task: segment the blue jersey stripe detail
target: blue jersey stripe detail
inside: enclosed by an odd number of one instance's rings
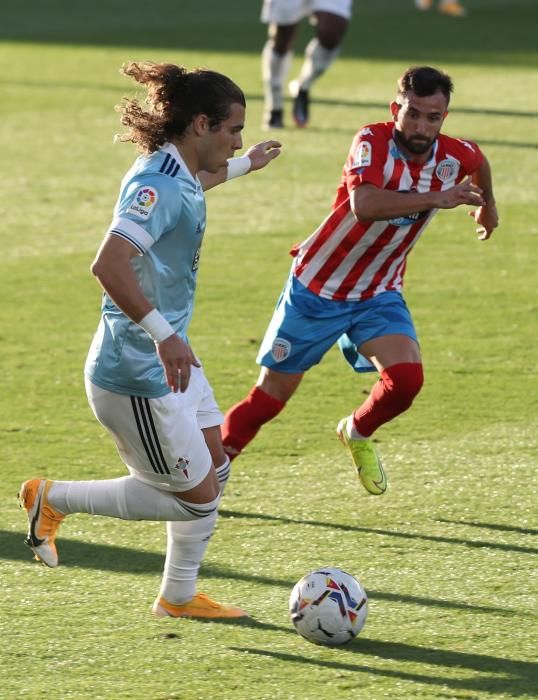
[[[168,152],[160,168],[160,172],[163,173],[167,167],[169,161],[171,157],[171,156]]]
[[[171,175],[172,172],[176,166],[177,166],[179,170],[179,165],[177,162],[174,158],[171,158],[171,162],[170,163],[164,172],[165,172],[166,175]]]

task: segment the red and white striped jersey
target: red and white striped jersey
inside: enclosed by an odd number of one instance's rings
[[[440,134],[433,146],[432,156],[426,163],[416,164],[408,160],[399,150],[394,138],[394,122],[387,122],[369,125],[361,129],[354,137],[330,214],[312,235],[293,249],[292,254],[296,257],[294,272],[299,281],[311,291],[325,298],[340,300],[360,300],[369,298],[387,290],[401,290],[407,256],[420,235],[438,210],[434,209],[390,220],[358,222],[350,208],[350,192],[365,182],[381,188],[403,192],[414,191],[418,192],[437,191],[448,189],[479,168],[484,157],[476,144]]]

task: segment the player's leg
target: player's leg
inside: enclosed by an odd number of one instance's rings
[[[320,361],[325,353],[336,341],[346,327],[346,312],[342,313],[343,305],[320,298],[306,289],[292,276],[278,302],[258,353],[257,361],[262,367],[258,381],[245,398],[230,409],[226,414],[222,430],[224,448],[231,459],[235,458],[254,437],[262,426],[277,416],[297,389],[305,372]]]
[[[372,441],[369,439],[376,429],[409,408],[423,383],[423,373],[420,352],[411,316],[403,298],[397,292],[387,292],[359,305],[355,318],[355,324],[348,332],[347,343],[339,342],[344,355],[356,371],[365,371],[367,365],[379,372],[380,376],[366,401],[350,416],[341,420],[337,428],[337,434],[350,450],[362,484],[371,493],[378,495],[386,491],[386,476]]]
[[[283,373],[262,366],[258,381],[245,398],[230,408],[226,414],[222,430],[222,437],[225,451],[231,461],[238,456],[243,450],[254,438],[262,426],[277,416],[283,409],[300,384],[304,373]]]
[[[262,80],[264,92],[264,104],[263,127],[268,128],[282,128],[284,124],[283,114],[284,104],[284,87],[293,56],[293,46],[299,23],[305,15],[304,6],[304,0],[264,0],[261,17],[261,21],[268,25],[268,33],[267,40],[262,51]]]
[[[404,335],[387,335],[369,341],[360,346],[359,352],[370,360],[374,364],[380,375],[368,398],[353,414],[352,437],[369,437],[383,424],[389,421],[409,408],[423,385],[423,371],[420,351],[416,340]]]
[[[243,617],[246,613],[238,608],[211,600],[207,595],[195,592],[199,569],[204,557],[217,520],[217,511],[212,516],[201,521],[172,521],[167,524],[167,553],[160,590],[152,610],[156,616],[220,618]],[[230,462],[223,449],[220,433],[220,428],[223,417],[216,403],[211,387],[206,381],[206,387],[197,410],[197,418],[213,463],[216,467],[216,473],[221,497],[230,473]]]
[[[341,420],[337,428],[337,435],[349,448],[363,486],[372,494],[377,495],[383,494],[387,486],[385,472],[370,437],[380,426],[389,421],[409,408],[424,382],[419,348],[415,340],[405,335],[388,335],[368,341],[360,346],[358,351],[373,363],[380,375],[380,379],[375,383],[366,401],[350,416]]]
[[[271,24],[269,28],[268,37],[262,52],[262,79],[264,91],[264,103],[263,126],[267,128],[284,128],[284,87],[293,56],[293,45],[298,25],[281,25]]]
[[[211,461],[211,457],[190,405],[197,391],[198,380],[195,372],[188,390],[183,394],[170,394],[159,399],[147,399],[123,395],[103,390],[87,381],[88,398],[96,416],[112,435],[122,458],[130,471],[130,476],[114,479],[94,481],[51,481],[35,478],[24,483],[20,492],[21,503],[27,512],[29,523],[28,543],[39,558],[50,567],[58,564],[55,539],[58,526],[65,515],[80,512],[132,520],[182,520],[187,521],[211,517],[216,510],[219,496],[219,482]]]
[[[293,104],[293,116],[297,126],[305,127],[309,120],[309,92],[313,84],[330,66],[338,55],[340,46],[348,26],[351,10],[351,3],[343,1],[336,3],[317,2],[313,5],[320,8],[313,13],[313,23],[315,27],[315,35],[308,44],[305,50],[304,59],[298,78],[290,83],[289,87],[290,93],[294,99]],[[323,8],[328,5],[327,10]]]

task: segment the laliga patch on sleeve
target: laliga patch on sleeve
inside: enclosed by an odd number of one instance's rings
[[[153,187],[147,186],[139,189],[136,193],[127,210],[127,213],[133,214],[138,217],[145,220],[148,219],[158,200],[158,192]]]
[[[366,141],[362,141],[359,145],[357,150],[355,154],[355,159],[352,168],[366,167],[371,165],[372,159],[372,148],[371,143]]]

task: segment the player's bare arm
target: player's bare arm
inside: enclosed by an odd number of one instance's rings
[[[249,148],[241,158],[249,157],[250,163],[246,174],[263,168],[281,154],[281,143],[274,140],[268,140],[259,143]],[[229,177],[228,168],[224,167],[214,174],[207,171],[199,171],[198,177],[202,185],[204,192],[226,181]]]
[[[482,206],[484,202],[481,188],[472,182],[470,177],[460,183],[444,191],[414,192],[400,192],[383,189],[368,183],[363,184],[352,191],[350,199],[351,208],[358,221],[385,220],[431,209],[449,209],[465,204],[473,206]]]
[[[116,235],[107,235],[104,240],[91,267],[92,272],[106,292],[123,312],[137,324],[147,315],[154,308],[143,293],[129,261],[139,252],[128,242]],[[199,366],[190,346],[174,333],[167,338],[156,344],[156,350],[164,369],[167,382],[172,391],[185,391],[189,382],[191,365]]]
[[[479,169],[472,175],[472,179],[475,184],[481,188],[483,192],[484,204],[477,209],[468,213],[475,219],[477,226],[476,230],[479,240],[487,240],[498,225],[499,219],[493,192],[491,169],[490,165],[485,156]]]

